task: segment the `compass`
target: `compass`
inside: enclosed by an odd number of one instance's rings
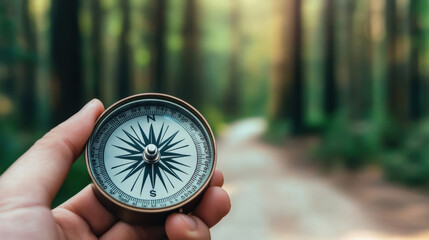
[[[207,187],[215,169],[216,159],[216,150],[214,136],[208,124],[200,113],[189,104],[177,98],[168,95],[148,93],[136,95],[123,99],[109,107],[99,118],[86,146],[86,161],[89,174],[92,179],[94,192],[103,205],[122,220],[132,223],[142,223],[155,225],[163,223],[168,215],[174,212],[190,213],[198,203]]]

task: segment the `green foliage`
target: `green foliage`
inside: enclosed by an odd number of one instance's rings
[[[420,123],[405,135],[402,141],[397,148],[387,151],[382,155],[381,162],[384,171],[384,175],[390,180],[409,185],[429,185],[429,148],[426,146],[429,146],[429,120],[425,120]]]
[[[374,159],[381,150],[379,142],[381,132],[377,125],[364,121],[352,121],[348,119],[345,114],[338,114],[327,127],[325,132],[321,136],[322,140],[320,145],[316,150],[316,154],[324,166],[327,167],[341,166],[350,169],[357,169],[361,168],[367,164],[374,161]]]
[[[338,166],[353,170],[362,168],[370,164],[378,164],[383,170],[384,176],[388,179],[403,184],[413,186],[425,186],[429,185],[429,147],[429,120],[423,121],[414,125],[409,129],[403,126],[401,127],[392,123],[376,124],[369,122],[353,122],[343,117],[337,116],[327,128],[326,132],[322,136],[321,144],[317,147],[316,154],[317,158],[324,167],[334,167]]]
[[[275,120],[270,120],[268,126],[267,130],[264,135],[263,137],[266,141],[277,144],[283,143],[285,138],[290,132],[290,125],[289,121],[284,121],[286,120],[281,121]]]
[[[204,107],[201,113],[202,113],[206,120],[209,124],[214,134],[217,135],[222,128],[224,127],[225,123],[225,117],[223,113],[217,108],[214,106],[213,106],[208,105]]]

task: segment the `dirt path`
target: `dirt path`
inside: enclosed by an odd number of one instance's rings
[[[225,188],[230,193],[232,204],[232,209],[229,215],[218,225],[213,230],[213,239],[231,239],[238,240],[265,239],[322,240],[348,240],[363,239],[367,240],[396,239],[429,239],[428,235],[424,230],[429,230],[429,224],[425,221],[418,226],[400,225],[410,217],[418,216],[417,223],[426,218],[429,223],[429,208],[421,203],[429,203],[427,196],[402,190],[388,185],[379,185],[379,178],[364,177],[367,181],[351,179],[340,176],[333,179],[321,175],[309,168],[295,165],[297,157],[292,145],[287,148],[273,147],[259,140],[266,126],[265,122],[260,119],[248,119],[237,123],[231,126],[222,133],[218,139],[218,166],[224,173],[226,181]],[[388,206],[392,197],[396,200],[397,205]],[[403,212],[395,212],[399,207]],[[407,200],[413,195],[413,201]]]

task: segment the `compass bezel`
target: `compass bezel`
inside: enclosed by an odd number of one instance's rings
[[[129,205],[121,202],[109,195],[97,182],[91,170],[89,160],[89,147],[92,134],[85,147],[85,158],[87,169],[93,183],[93,189],[96,196],[105,207],[120,218],[128,222],[139,223],[159,224],[163,222],[168,215],[173,212],[182,212],[187,213],[191,212],[198,203],[208,186],[216,168],[217,160],[216,142],[215,141],[214,135],[208,123],[198,110],[197,110],[188,103],[178,98],[166,94],[156,93],[143,93],[130,96],[116,102],[104,111],[97,120],[94,127],[94,133],[103,122],[104,119],[117,109],[129,103],[143,99],[160,100],[170,101],[171,102],[177,104],[187,110],[199,120],[208,134],[210,139],[213,151],[213,162],[211,170],[206,180],[198,190],[192,195],[186,199],[174,205],[160,208],[143,208]]]

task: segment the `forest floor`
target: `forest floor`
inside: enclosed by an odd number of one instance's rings
[[[429,239],[429,193],[392,184],[385,181],[377,169],[371,169],[356,173],[338,172],[326,174],[305,158],[307,146],[315,139],[296,140],[290,141],[282,146],[274,146],[262,141],[261,137],[267,125],[262,119],[246,119],[231,125],[218,136],[218,166],[225,174],[225,183],[224,187],[231,197],[232,209],[228,216],[212,230],[212,239],[257,240],[265,239],[319,240],[404,240]]]

